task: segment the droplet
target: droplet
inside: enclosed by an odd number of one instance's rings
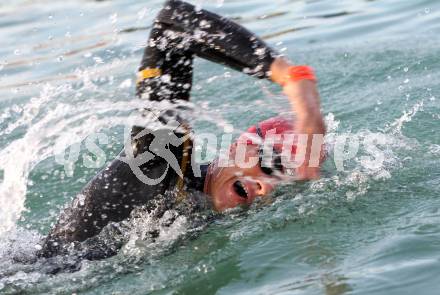
[[[255,50],[255,55],[261,56],[265,54],[266,50],[265,48],[259,48]]]
[[[404,80],[405,85],[406,84],[409,83],[410,80],[408,78]]]
[[[123,81],[119,86],[119,88],[121,88],[122,89],[131,87],[132,83],[132,80],[131,79],[127,79]]]
[[[430,12],[430,8],[425,8],[425,14],[429,14]]]
[[[102,59],[102,58],[99,57],[95,57],[93,58],[96,64],[103,64],[104,63]]]
[[[170,83],[171,81],[171,76],[168,74],[164,74],[166,75],[162,75],[160,78],[161,81],[165,83]]]
[[[404,69],[404,72],[408,72],[409,70],[408,66],[407,68],[406,66]]]
[[[113,24],[117,22],[117,17],[118,17],[117,13],[115,13],[111,15],[110,16],[109,18],[111,22]]]
[[[148,8],[146,7],[144,8],[137,13],[137,18],[138,20],[142,20],[147,14],[148,12]]]
[[[64,59],[64,57],[63,56],[59,56],[57,59],[58,62],[62,62]]]
[[[200,23],[200,27],[203,29],[206,29],[211,27],[211,25],[208,21],[204,20],[203,19]]]
[[[48,18],[50,20],[54,19],[53,18],[53,15],[49,15]]]
[[[16,56],[21,55],[21,51],[18,49],[17,49],[14,51],[14,55],[18,55]]]

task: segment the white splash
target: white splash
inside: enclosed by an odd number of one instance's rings
[[[56,100],[62,95],[71,95],[75,92],[70,85],[63,85],[55,87],[48,84],[44,86],[39,96],[31,98],[25,105],[17,108],[21,115],[16,121],[9,123],[5,128],[0,130],[0,137],[15,135],[15,132],[25,130],[24,134],[6,145],[0,152],[0,169],[3,173],[3,178],[0,183],[0,236],[14,228],[16,222],[25,208],[24,204],[26,196],[29,174],[36,165],[43,160],[56,155],[58,147],[62,146],[66,148],[71,145],[83,140],[89,135],[101,129],[132,123],[126,116],[127,112],[138,110],[146,105],[146,101],[135,100],[115,102],[108,100],[89,100],[83,103],[57,102]],[[102,116],[108,113],[113,114],[108,116]],[[141,115],[135,120],[141,120]]]
[[[424,104],[424,103],[423,99],[413,105],[409,111],[404,111],[401,117],[397,118],[393,123],[391,123],[388,130],[391,130],[393,134],[400,134],[402,130],[403,125],[406,123],[410,122],[415,115],[421,110]]]
[[[153,112],[146,113],[139,111],[146,108],[154,109],[156,115],[162,110],[181,106],[188,109],[193,109],[194,105],[187,103],[172,104],[167,101],[153,103],[139,99],[120,100],[101,98],[104,94],[94,83],[90,78],[90,73],[85,69],[82,73],[82,88],[76,90],[69,84],[54,86],[48,84],[43,87],[39,96],[31,98],[27,103],[4,110],[0,117],[9,124],[0,125],[0,137],[10,136],[12,139],[6,142],[0,153],[0,237],[13,229],[25,208],[25,203],[30,173],[38,163],[51,157],[59,158],[60,153],[64,153],[65,149],[82,142],[89,136],[102,130],[118,126],[124,126],[126,140],[132,125],[142,126],[149,122],[149,127],[154,129],[156,125],[151,121],[157,121]],[[219,127],[226,122],[215,115],[216,123]],[[205,114],[197,119],[214,120],[209,115]],[[83,96],[87,93],[91,98],[84,100]],[[121,83],[127,85],[127,79]],[[196,107],[195,112],[199,112]]]

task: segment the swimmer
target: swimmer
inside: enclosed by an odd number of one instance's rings
[[[289,134],[306,134],[308,138],[291,146],[289,153],[294,154],[300,147],[305,150],[305,161],[295,170],[295,179],[306,180],[319,178],[321,158],[317,161],[312,159],[312,135],[324,135],[325,129],[321,113],[315,75],[310,67],[294,65],[278,54],[260,39],[243,27],[225,18],[205,10],[196,9],[193,5],[178,0],[168,0],[156,18],[142,58],[136,92],[138,97],[153,102],[168,101],[176,107],[160,114],[156,121],[166,124],[173,119],[182,124],[172,132],[168,129],[158,130],[145,126],[136,126],[132,128],[131,146],[134,158],[149,155],[150,159],[140,166],[137,174],[127,162],[120,160],[128,156],[126,149],[91,180],[63,213],[44,241],[39,257],[52,257],[64,253],[74,244],[91,241],[108,225],[126,220],[136,208],[143,207],[153,210],[159,198],[171,204],[191,199],[191,195],[200,195],[197,200],[195,210],[211,209],[217,212],[222,212],[230,208],[251,204],[258,198],[263,198],[272,192],[275,186],[282,181],[285,170],[280,160],[281,148],[279,144],[272,145],[275,155],[268,162],[262,158],[262,142],[271,133],[285,138]],[[188,125],[179,116],[179,102],[190,100],[193,69],[193,61],[196,56],[225,65],[259,79],[267,79],[281,86],[292,106],[294,117],[290,118],[275,117],[263,121],[248,129],[248,134],[241,136],[228,150],[231,160],[240,152],[244,142],[246,157],[258,159],[257,165],[245,168],[235,164],[223,167],[220,159],[216,159],[210,165],[202,166],[200,176],[191,169],[192,141]],[[96,259],[111,256],[118,252],[118,247],[85,258]],[[146,183],[142,178],[161,179],[158,183]],[[191,194],[196,191],[202,194]]]

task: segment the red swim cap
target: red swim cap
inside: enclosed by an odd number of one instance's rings
[[[287,139],[286,137],[288,134],[291,139],[294,134],[294,125],[293,120],[278,116],[260,122],[255,125],[248,128],[246,135],[246,133],[239,137],[239,141],[246,140],[247,144],[261,144],[261,140],[265,140],[268,135],[275,136],[278,138],[275,142],[274,147],[276,151],[282,153],[283,144]],[[295,154],[297,149],[296,144],[296,138],[292,145],[291,149],[291,153]],[[255,136],[249,136],[249,133],[257,135]]]

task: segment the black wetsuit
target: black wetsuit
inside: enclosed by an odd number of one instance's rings
[[[189,101],[192,82],[192,69],[194,56],[198,56],[230,67],[258,78],[268,78],[270,66],[277,54],[257,37],[241,26],[223,17],[204,10],[197,10],[193,5],[180,1],[171,0],[166,2],[164,8],[159,12],[143,55],[137,87],[137,96],[152,101],[168,100],[173,103],[183,100]],[[195,177],[190,164],[192,143],[191,138],[186,138],[181,145],[175,146],[171,144],[166,132],[148,131],[145,135],[135,138],[141,132],[146,130],[149,126],[139,126],[132,129],[132,144],[134,156],[150,151],[157,156],[140,166],[142,173],[152,179],[161,176],[167,168],[169,163],[157,154],[157,150],[149,150],[153,139],[163,141],[163,146],[169,150],[176,158],[184,175],[183,179],[172,169],[168,169],[163,181],[154,185],[145,184],[135,175],[127,163],[116,159],[94,177],[61,215],[58,221],[44,241],[40,256],[49,257],[64,253],[73,245],[84,242],[90,244],[94,243],[94,237],[102,231],[108,224],[123,221],[129,217],[135,207],[144,206],[152,210],[157,206],[157,199],[169,198],[166,202],[172,204],[190,190],[203,191],[204,177]],[[83,256],[90,259],[102,258],[116,254],[120,245],[95,253],[88,253]],[[165,123],[170,117],[178,118],[177,109],[161,114],[158,120]],[[210,206],[206,198],[199,198],[196,203],[195,210],[201,210]],[[173,135],[182,138],[189,132],[184,123]],[[126,152],[122,151],[120,156],[125,156]]]

